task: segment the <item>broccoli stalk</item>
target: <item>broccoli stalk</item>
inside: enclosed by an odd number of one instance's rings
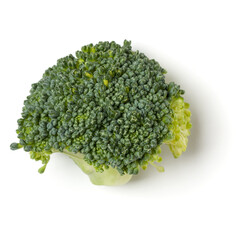
[[[124,174],[126,175],[120,175],[118,171],[114,168],[110,167],[101,172],[97,172],[95,168],[87,163],[84,159],[84,155],[79,153],[72,153],[64,149],[63,153],[70,157],[77,165],[79,167],[80,167],[83,172],[89,176],[91,182],[96,185],[102,185],[111,186],[122,185],[128,182],[132,177],[132,175]]]

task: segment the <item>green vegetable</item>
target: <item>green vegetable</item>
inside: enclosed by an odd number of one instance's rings
[[[100,42],[96,45],[90,44],[76,52],[76,56],[70,55],[58,60],[56,65],[46,70],[39,82],[32,84],[30,94],[24,102],[24,106],[22,110],[22,117],[18,121],[18,127],[17,132],[20,143],[12,143],[10,147],[14,150],[21,148],[30,153],[30,157],[36,161],[41,160],[43,165],[38,172],[43,173],[52,153],[61,152],[69,156],[90,178],[94,184],[103,185],[116,185],[123,184],[130,180],[132,176],[138,174],[140,168],[146,169],[149,163],[160,171],[164,171],[163,167],[159,166],[154,162],[160,162],[161,144],[167,144],[175,157],[179,157],[186,149],[191,126],[189,104],[185,103],[182,96],[184,92],[179,86],[172,82],[168,84],[164,81],[166,72],[155,60],[151,60],[138,51],[132,51],[131,42],[125,40],[122,47],[114,42]]]

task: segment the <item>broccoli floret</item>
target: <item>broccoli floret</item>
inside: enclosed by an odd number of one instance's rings
[[[109,185],[116,185],[123,184],[130,180],[132,176],[138,174],[140,168],[146,169],[149,163],[162,172],[164,168],[154,163],[160,162],[161,144],[168,144],[174,156],[179,157],[186,149],[191,126],[189,104],[185,103],[182,96],[184,92],[179,86],[172,82],[168,84],[165,80],[166,70],[161,67],[158,62],[137,51],[132,50],[130,41],[125,40],[122,47],[114,42],[100,42],[96,45],[90,44],[82,47],[81,51],[77,51],[75,56],[71,55],[58,60],[56,65],[46,70],[39,82],[32,84],[30,94],[24,102],[24,106],[22,110],[22,117],[18,121],[18,127],[17,132],[20,143],[12,143],[10,147],[14,150],[21,148],[30,153],[31,159],[41,160],[43,165],[38,172],[43,173],[52,153],[60,152],[69,156],[88,175],[94,184]]]

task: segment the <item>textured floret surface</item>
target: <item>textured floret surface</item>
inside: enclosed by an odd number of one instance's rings
[[[90,44],[82,47],[81,51],[77,51],[75,56],[71,55],[58,60],[56,65],[46,70],[39,82],[32,84],[30,94],[24,102],[24,106],[22,110],[22,116],[18,121],[18,127],[17,131],[19,142],[11,145],[12,150],[23,147],[25,151],[29,152],[32,159],[41,160],[44,165],[38,172],[43,172],[53,152],[67,152],[77,154],[83,154],[85,162],[93,167],[97,172],[102,172],[110,167],[115,169],[121,174],[137,174],[140,167],[145,168],[150,163],[162,161],[159,155],[161,151],[160,146],[165,141],[177,158],[187,148],[187,137],[190,133],[190,112],[181,95],[185,92],[175,83],[165,83],[165,71],[157,61],[148,58],[145,54],[132,50],[131,43],[125,40],[123,46],[119,45],[114,42],[100,42],[96,45]]]

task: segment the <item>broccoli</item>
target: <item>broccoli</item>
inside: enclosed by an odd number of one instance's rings
[[[150,163],[160,171],[164,171],[163,167],[156,164],[162,160],[160,156],[162,143],[168,144],[174,157],[179,157],[186,149],[191,126],[189,104],[185,102],[182,96],[184,92],[179,86],[172,82],[168,84],[165,80],[166,70],[161,67],[157,61],[148,58],[145,54],[132,50],[130,41],[125,40],[123,46],[117,44],[113,41],[100,42],[95,45],[91,44],[82,47],[81,51],[77,51],[75,56],[71,55],[58,60],[56,65],[46,70],[39,82],[32,84],[30,94],[24,102],[21,117],[17,122],[18,126],[17,133],[20,142],[9,145],[12,150],[23,148],[26,152],[30,153],[31,158],[42,162],[43,166],[39,169],[39,173],[43,173],[52,153],[60,152],[68,156],[89,176],[92,183],[99,185],[119,185],[124,184],[130,180],[132,176],[139,173],[140,168],[145,169]]]

